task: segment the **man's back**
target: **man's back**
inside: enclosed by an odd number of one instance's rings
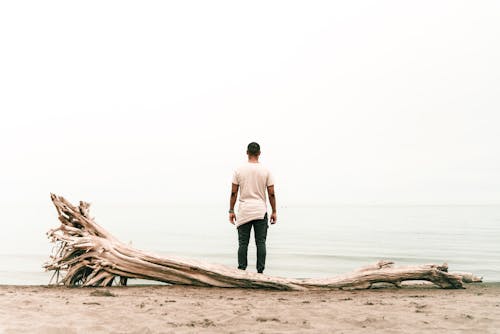
[[[262,219],[267,212],[266,197],[266,189],[274,184],[273,179],[268,169],[257,162],[249,162],[239,167],[234,173],[232,183],[238,185],[240,190],[239,203],[239,208],[237,216],[237,226],[241,225],[249,221],[256,219]]]

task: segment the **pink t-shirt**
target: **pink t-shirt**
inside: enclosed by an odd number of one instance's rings
[[[259,163],[252,163],[249,162],[237,168],[233,175],[232,183],[239,185],[239,201],[238,210],[236,216],[236,225],[237,227],[252,220],[263,219],[267,211],[266,191],[268,186],[274,185],[274,181],[272,176],[268,169],[263,166]]]

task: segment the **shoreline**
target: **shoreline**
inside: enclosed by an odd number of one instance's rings
[[[228,288],[209,288],[173,285],[138,285],[123,287],[95,288],[78,288],[59,286],[0,285],[0,333],[225,333],[247,332],[264,333],[410,333],[439,333],[456,332],[495,333],[500,326],[500,283],[466,284],[466,289],[445,289],[422,287],[389,288],[347,291],[343,290],[283,291]]]

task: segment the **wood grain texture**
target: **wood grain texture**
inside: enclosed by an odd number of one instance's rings
[[[71,286],[97,286],[124,285],[130,277],[158,281],[174,284],[201,286],[275,289],[280,290],[333,289],[366,289],[377,283],[390,283],[400,288],[402,281],[428,281],[442,288],[462,288],[464,281],[471,282],[482,280],[469,273],[449,274],[447,264],[440,265],[430,264],[414,266],[395,267],[392,261],[383,261],[364,267],[347,274],[329,278],[313,279],[297,279],[276,277],[243,271],[225,266],[171,257],[163,257],[134,248],[120,241],[99,225],[90,216],[88,203],[80,202],[78,206],[74,206],[62,197],[51,194],[51,199],[57,210],[60,226],[47,232],[48,237],[55,245],[49,261],[44,265],[45,269],[54,272],[50,283]]]

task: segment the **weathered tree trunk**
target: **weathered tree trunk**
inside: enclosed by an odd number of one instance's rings
[[[136,249],[118,240],[96,223],[89,215],[89,204],[81,201],[79,206],[74,206],[62,197],[50,194],[57,211],[61,224],[58,228],[50,230],[47,234],[56,245],[50,260],[43,266],[48,270],[55,271],[50,283],[56,275],[56,284],[91,286],[108,286],[114,284],[126,284],[127,278],[137,278],[160,281],[173,284],[204,286],[252,288],[266,288],[284,290],[317,289],[346,289],[369,288],[375,283],[385,282],[400,286],[402,281],[415,280],[429,281],[442,288],[462,288],[464,280],[481,280],[468,273],[452,274],[447,272],[447,265],[429,265],[398,267],[393,267],[393,263],[388,261],[379,261],[377,264],[365,267],[351,273],[331,278],[317,279],[292,279],[275,277],[243,271],[219,265],[208,264],[192,260],[179,259],[172,257],[162,257]],[[64,276],[59,274],[65,272]]]

